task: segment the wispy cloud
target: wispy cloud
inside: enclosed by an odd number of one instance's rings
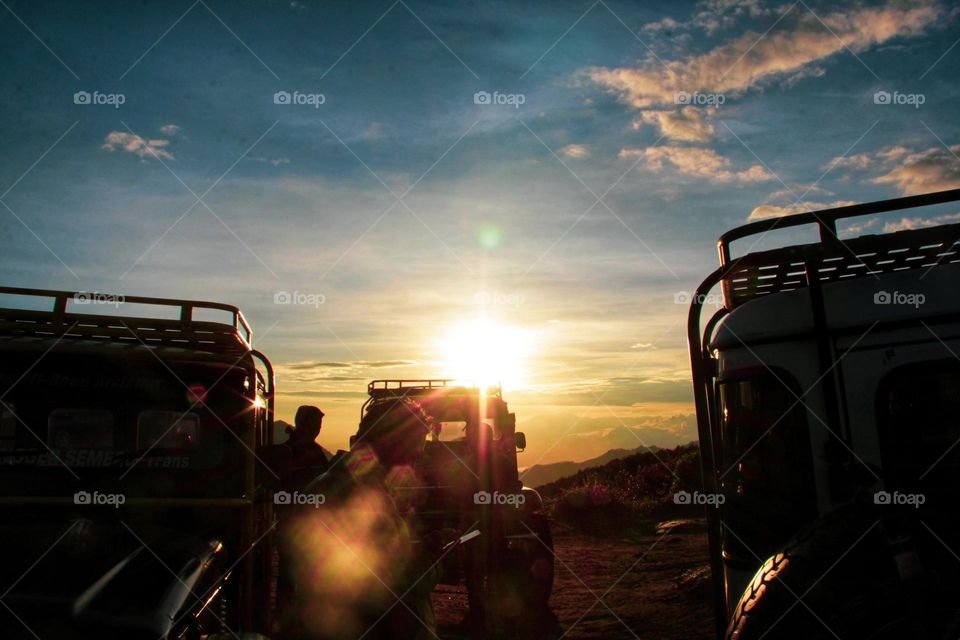
[[[912,194],[956,188],[960,187],[960,161],[957,156],[960,151],[960,145],[953,145],[948,149],[941,147],[936,147],[910,154],[899,160],[896,166],[885,174],[873,179],[874,184],[892,184],[904,194]]]
[[[733,28],[739,21],[752,20],[764,16],[777,16],[783,13],[790,5],[762,6],[762,0],[706,0],[696,3],[697,9],[689,20],[683,21],[668,16],[652,23],[648,23],[641,27],[641,31],[649,37],[664,36],[669,37],[672,42],[689,41],[693,33],[697,31],[712,35],[724,29]]]
[[[810,211],[814,211],[857,204],[857,201],[845,200],[837,200],[830,203],[826,203],[809,201],[790,204],[786,205],[764,204],[754,208],[748,217],[749,220],[753,220],[774,217],[780,217]]]
[[[901,194],[907,195],[956,188],[960,187],[960,144],[948,147],[938,146],[916,151],[900,145],[888,147],[875,152],[858,154],[847,158],[833,159],[832,163],[851,172],[860,172],[872,169],[881,173],[870,179],[873,184],[885,184],[895,186]]]
[[[387,126],[381,122],[373,122],[365,129],[363,131],[360,138],[364,140],[377,140],[388,136],[390,132]]]
[[[565,156],[576,159],[588,158],[591,155],[588,146],[581,144],[571,144],[564,147],[561,151]]]
[[[863,170],[880,163],[888,162],[897,160],[909,154],[910,150],[903,146],[894,146],[872,153],[862,153],[833,158],[821,168],[825,171],[832,168],[838,169],[857,170]]]
[[[292,391],[305,391],[304,385],[326,385],[326,391],[352,391],[365,390],[365,385],[356,382],[384,376],[373,372],[385,369],[414,366],[420,364],[414,360],[399,360],[315,361],[304,361],[279,364],[275,368],[278,377],[287,385],[285,393]]]
[[[884,228],[884,233],[890,233],[903,230],[911,230],[921,228],[953,223],[960,222],[960,213],[941,215],[926,219],[917,217],[905,217],[898,221],[885,223]]]
[[[899,37],[917,36],[937,21],[943,10],[935,3],[927,2],[908,4],[897,2],[886,6],[831,13],[817,17],[798,8],[791,12],[792,24],[777,28],[765,35],[749,31],[701,55],[665,63],[652,57],[633,67],[608,68],[594,67],[585,71],[591,81],[618,95],[625,103],[639,109],[675,103],[680,92],[706,92],[738,95],[754,87],[810,73],[815,64],[845,50],[862,51]]]
[[[743,170],[733,170],[731,161],[710,149],[673,146],[659,146],[640,149],[624,148],[619,153],[619,158],[643,158],[646,168],[655,172],[660,172],[666,169],[665,163],[672,165],[675,169],[684,174],[706,179],[715,183],[745,183],[760,182],[773,179],[775,177],[761,165],[755,164]]]
[[[122,131],[111,131],[105,138],[102,149],[112,152],[119,150],[134,154],[142,159],[155,157],[173,160],[174,156],[165,148],[170,144],[168,139],[145,139],[138,135]]]
[[[290,159],[286,157],[271,158],[260,156],[250,156],[249,159],[256,162],[266,163],[276,167],[280,165],[286,164],[290,164]]]
[[[646,125],[652,125],[658,128],[662,136],[672,140],[694,142],[706,142],[713,138],[716,129],[708,120],[708,116],[712,115],[712,111],[702,110],[692,106],[686,106],[675,111],[661,110],[645,110],[633,123],[633,128],[638,129]]]
[[[334,362],[308,361],[289,363],[276,366],[278,369],[282,368],[288,370],[296,371],[335,368],[384,368],[416,365],[418,362],[410,360],[377,360],[375,361],[356,361]]]

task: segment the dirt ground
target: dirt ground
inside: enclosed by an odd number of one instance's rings
[[[712,638],[712,616],[709,605],[709,581],[706,537],[698,523],[683,520],[648,535],[639,534],[625,537],[591,535],[555,524],[556,579],[550,603],[551,612],[536,617],[535,628],[518,632],[517,637],[601,639],[629,638],[671,640]],[[442,585],[433,593],[442,638],[464,637],[456,628],[468,608],[465,590]]]

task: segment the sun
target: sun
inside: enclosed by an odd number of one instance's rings
[[[506,389],[523,388],[526,372],[526,361],[535,349],[535,335],[531,331],[507,325],[489,319],[480,319],[453,326],[439,341],[444,376],[454,378],[458,383],[483,387],[499,385]]]

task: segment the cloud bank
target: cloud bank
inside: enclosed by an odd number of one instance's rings
[[[789,13],[797,15],[791,28],[779,25],[767,34],[747,32],[699,56],[666,62],[650,58],[633,67],[610,68],[594,67],[585,71],[591,81],[615,94],[624,102],[638,109],[645,109],[659,105],[674,104],[679,93],[702,92],[738,95],[754,87],[810,73],[813,65],[847,49],[858,52],[894,39],[919,35],[940,18],[942,11],[935,2],[891,3],[885,7],[865,8],[847,12],[835,12],[818,17],[798,5]]]

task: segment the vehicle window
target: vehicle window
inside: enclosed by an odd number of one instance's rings
[[[878,386],[877,411],[884,447],[884,467],[907,475],[899,480],[915,481],[930,471],[932,476],[948,471],[952,481],[960,464],[960,448],[954,446],[960,438],[960,362],[953,359],[902,366],[890,373]]]
[[[721,383],[719,387],[723,440],[735,455],[733,459],[727,460],[727,464],[733,464],[738,456],[749,450],[763,445],[762,439],[782,438],[785,431],[795,431],[802,426],[803,417],[791,409],[797,399],[783,383],[771,374],[763,373],[749,378]],[[762,455],[764,451],[758,451],[757,455]]]
[[[765,370],[743,378],[721,382],[718,386],[718,397],[722,440],[719,474],[730,525],[748,548],[764,554],[772,550],[814,514],[816,496],[813,475],[813,461],[804,404],[796,402],[797,384],[785,374],[774,375]]]
[[[100,409],[54,409],[48,416],[48,443],[54,450],[109,450],[113,448],[114,420],[112,411]]]
[[[434,422],[434,430],[428,434],[428,438],[432,441],[441,441],[448,442],[452,441],[465,440],[466,436],[466,421],[444,421]],[[490,428],[493,434],[493,419],[484,421]]]
[[[137,450],[152,447],[162,449],[197,450],[198,446],[199,422],[199,415],[190,412],[186,413],[178,411],[147,410],[140,413],[137,422]]]

